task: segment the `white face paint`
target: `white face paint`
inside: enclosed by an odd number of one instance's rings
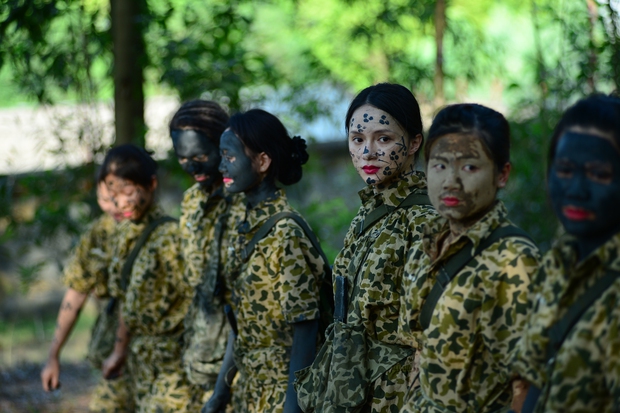
[[[431,202],[438,212],[453,225],[466,227],[477,221],[494,203],[498,189],[505,186],[508,175],[509,167],[508,163],[507,171],[498,174],[494,163],[487,153],[482,143],[478,137],[471,134],[455,133],[442,136],[433,143],[430,152],[427,168],[428,191]]]
[[[395,119],[388,113],[368,104],[358,108],[353,114],[350,120],[348,138],[349,150],[352,161],[358,173],[366,183],[378,189],[383,189],[391,182],[413,171],[413,156],[420,146],[421,138],[411,139]]]

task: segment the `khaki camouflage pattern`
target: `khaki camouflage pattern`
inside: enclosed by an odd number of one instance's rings
[[[358,238],[355,230],[369,213],[384,203],[395,208],[413,191],[426,191],[425,174],[419,171],[392,183],[379,194],[370,186],[359,192],[363,204],[352,222],[344,241],[344,247],[336,258],[332,274],[346,277],[350,294],[346,326],[330,326],[347,332],[353,342],[365,342],[367,345],[347,345],[345,337],[335,337],[329,354],[325,359],[330,361],[332,366],[313,365],[314,375],[319,377],[329,371],[322,381],[328,383],[325,395],[317,387],[315,395],[317,413],[337,411],[333,403],[338,403],[342,406],[354,404],[345,400],[355,400],[363,402],[357,408],[363,411],[378,412],[397,412],[404,401],[410,380],[413,349],[403,347],[400,342],[398,317],[400,302],[400,286],[407,252],[421,237],[421,225],[434,216],[435,212],[432,206],[416,206],[396,209],[369,228]],[[352,365],[364,367],[353,376]],[[366,394],[364,392],[363,383],[368,386]],[[360,331],[355,337],[351,331]],[[356,281],[356,268],[359,274]]]
[[[110,263],[110,241],[113,236],[117,225],[113,218],[109,214],[104,214],[95,220],[81,237],[63,271],[63,284],[83,294],[93,293],[97,297],[109,297],[108,286],[108,267]]]
[[[257,244],[248,260],[244,263],[241,257],[241,251],[266,220],[278,212],[295,212],[290,206],[283,190],[279,190],[274,198],[266,200],[244,214],[244,218],[235,226],[230,243],[230,255],[225,267],[226,283],[233,293],[232,300],[237,317],[238,333],[234,348],[235,362],[239,369],[239,378],[234,387],[233,410],[237,412],[282,412],[288,381],[291,348],[293,343],[293,324],[298,322],[319,319],[319,287],[324,275],[324,262],[305,235],[303,229],[291,219],[280,220],[266,236]]]
[[[567,336],[556,356],[552,373],[548,375],[546,357],[549,340],[547,329],[564,316],[570,306],[602,277],[607,269],[620,272],[620,233],[616,235],[580,262],[576,262],[577,253],[574,238],[566,235],[559,239],[550,251],[545,254],[541,271],[542,287],[534,299],[534,310],[529,316],[526,329],[515,353],[513,368],[519,375],[542,390],[535,412],[617,412],[620,400],[620,278],[616,280],[586,311]]]
[[[202,392],[190,384],[182,368],[181,359],[182,354],[181,339],[184,318],[190,303],[193,291],[183,280],[183,265],[179,249],[178,225],[173,222],[162,223],[153,231],[135,259],[126,291],[121,290],[121,268],[140,235],[149,223],[165,215],[159,207],[153,206],[139,222],[124,221],[119,225],[112,262],[110,266],[110,292],[120,299],[122,316],[131,334],[131,339],[128,360],[128,372],[133,382],[137,411],[158,413],[196,411],[192,405]]]
[[[469,262],[448,285],[436,305],[428,329],[422,332],[419,320],[421,308],[435,281],[441,265],[464,247],[468,238],[473,243],[472,250],[497,227],[510,225],[503,202],[499,201],[484,217],[456,239],[446,248],[440,249],[439,240],[444,239],[450,229],[446,219],[438,217],[425,226],[422,249],[413,250],[406,267],[403,288],[401,323],[406,326],[403,337],[420,350],[420,388],[409,397],[402,411],[411,412],[493,412],[507,410],[512,399],[510,361],[517,342],[525,326],[528,307],[528,288],[539,267],[539,250],[530,240],[520,237],[507,237],[497,241]]]
[[[96,413],[129,413],[135,411],[132,387],[132,382],[128,375],[126,374],[114,380],[107,380],[101,377],[91,396],[89,404],[89,411]]]
[[[224,356],[229,330],[229,326],[223,310],[223,297],[215,297],[217,280],[228,252],[228,231],[240,218],[234,215],[245,209],[240,196],[229,196],[228,202],[222,187],[211,195],[197,183],[185,192],[180,221],[181,249],[185,264],[184,282],[197,289],[184,321],[185,330],[184,334],[183,367],[191,383],[202,386],[205,391],[212,391]],[[221,240],[216,238],[216,225],[222,226]],[[216,255],[219,249],[220,264],[218,269]],[[227,220],[219,223],[219,219],[225,219],[228,214]],[[231,207],[230,203],[241,206]]]

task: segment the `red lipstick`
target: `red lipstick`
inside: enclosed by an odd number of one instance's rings
[[[366,165],[362,167],[362,170],[367,174],[373,175],[376,174],[379,170],[380,168],[376,166],[370,165]]]
[[[458,198],[454,197],[445,197],[440,200],[445,204],[443,205],[445,205],[449,207],[453,207],[457,206],[460,202],[460,201]]]
[[[562,209],[562,211],[565,217],[572,221],[581,221],[590,220],[594,219],[594,214],[591,212],[585,209],[573,206],[567,206]]]

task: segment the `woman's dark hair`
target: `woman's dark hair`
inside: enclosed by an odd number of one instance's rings
[[[145,188],[149,188],[156,173],[157,169],[157,163],[145,149],[132,144],[125,144],[113,148],[108,151],[99,172],[97,179],[98,183],[104,181],[109,174],[113,174],[121,178],[126,179]]]
[[[226,127],[229,117],[225,110],[216,102],[197,99],[185,102],[174,115],[170,122],[169,127],[170,133],[174,130],[185,130],[189,129],[197,131],[204,135],[219,147],[220,137]]]
[[[390,114],[400,125],[407,133],[410,140],[419,134],[423,136],[423,128],[419,105],[413,94],[405,87],[399,84],[379,83],[379,84],[365,88],[353,100],[348,109],[345,120],[345,129],[348,134],[350,126],[350,121],[354,112],[361,106],[368,104]],[[419,155],[419,150],[415,155],[416,161]]]
[[[424,151],[426,162],[428,162],[431,148],[435,140],[445,135],[454,133],[473,134],[479,137],[483,146],[499,171],[510,161],[510,128],[508,122],[502,114],[490,108],[477,104],[456,104],[444,107],[435,117],[429,131],[427,143]]]
[[[556,147],[560,138],[565,131],[572,127],[579,126],[584,128],[593,127],[603,132],[612,134],[616,147],[620,149],[620,97],[611,95],[595,94],[580,100],[566,110],[561,119],[554,130],[551,140],[548,156],[548,168],[550,167],[554,158]]]
[[[309,156],[306,150],[305,140],[297,136],[291,138],[286,129],[277,117],[261,109],[253,109],[246,112],[233,115],[229,121],[229,127],[241,140],[248,149],[254,154],[265,152],[271,159],[271,164],[267,175],[268,179],[276,179],[283,184],[290,185],[298,182],[302,176],[302,165],[306,163]]]

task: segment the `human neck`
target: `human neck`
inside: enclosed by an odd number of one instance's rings
[[[273,180],[263,179],[260,183],[249,190],[245,192],[246,198],[250,209],[255,208],[259,204],[269,198],[274,196],[278,189]]]

